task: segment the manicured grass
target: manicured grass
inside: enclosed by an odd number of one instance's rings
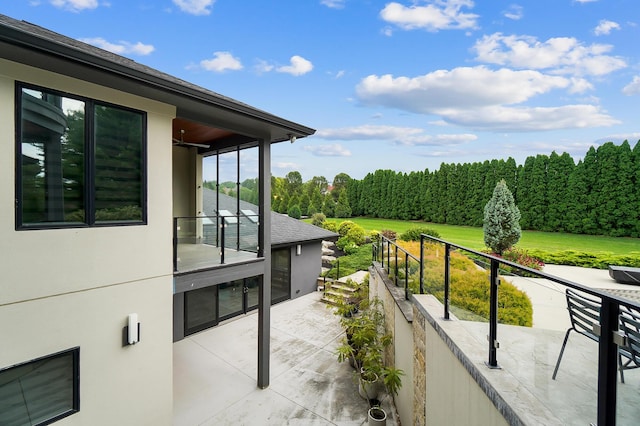
[[[523,231],[521,239],[516,247],[527,249],[537,249],[552,252],[566,250],[572,250],[590,253],[611,253],[615,255],[624,255],[633,252],[640,252],[640,238],[621,238],[601,236],[594,236],[560,233],[532,231]],[[410,228],[417,226],[425,226],[433,229],[440,233],[442,239],[472,249],[481,250],[485,248],[482,228],[436,224],[430,223],[370,218],[349,218],[354,222],[362,227],[367,231],[387,229],[393,230],[400,234]],[[341,223],[344,219],[328,219],[326,220]]]

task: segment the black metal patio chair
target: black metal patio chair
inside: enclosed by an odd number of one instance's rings
[[[620,325],[619,329],[625,337],[625,345],[619,348],[619,368],[622,383],[624,383],[624,370],[638,368],[640,367],[640,312],[629,308],[621,307],[621,313],[619,317]],[[627,358],[627,361],[623,363],[622,358]]]
[[[555,380],[564,351],[571,331],[575,331],[577,333],[587,337],[595,342],[599,342],[599,337],[594,331],[594,325],[599,327],[600,321],[600,312],[601,302],[595,298],[580,294],[573,289],[567,288],[566,291],[567,307],[569,314],[571,325],[567,330],[556,364],[552,377]]]
[[[555,380],[571,330],[596,342],[600,340],[595,330],[599,329],[601,301],[594,297],[580,293],[568,287],[566,293],[567,304],[571,325],[565,335],[552,377]],[[619,329],[626,337],[626,344],[618,347],[618,360],[621,382],[624,383],[624,370],[640,367],[640,312],[634,309],[621,306],[619,320]],[[624,357],[626,361],[622,362]]]

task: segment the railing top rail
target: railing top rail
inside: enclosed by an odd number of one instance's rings
[[[454,247],[461,250],[472,253],[476,255],[526,272],[534,275],[565,286],[576,289],[591,295],[616,302],[620,305],[634,307],[640,309],[640,303],[636,303],[628,299],[598,290],[573,281],[562,278],[540,271],[519,264],[511,261],[453,243],[425,234],[421,234],[421,237]]]
[[[236,218],[243,217],[259,217],[259,215],[258,214],[254,215],[247,215],[243,213],[238,213],[240,214],[222,215],[210,215],[188,216],[174,216],[174,219],[194,219],[215,218],[219,218],[232,217]]]

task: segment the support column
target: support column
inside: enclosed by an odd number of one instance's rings
[[[259,208],[258,255],[264,258],[264,271],[259,293],[258,314],[258,372],[257,383],[259,388],[264,389],[269,386],[270,367],[270,318],[271,296],[271,179],[270,162],[271,164],[270,138],[259,141]]]

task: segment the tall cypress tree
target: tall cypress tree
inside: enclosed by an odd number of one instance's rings
[[[554,150],[549,158],[547,174],[546,196],[547,208],[544,225],[542,230],[549,231],[565,231],[567,227],[567,214],[569,199],[567,191],[569,178],[575,166],[573,160],[569,154],[565,153],[558,155]]]
[[[519,241],[521,234],[521,229],[519,224],[520,214],[518,208],[515,204],[514,199],[504,180],[501,180],[496,186],[492,196],[485,206],[484,211],[484,223],[483,227],[485,244],[495,252],[500,255]]]

